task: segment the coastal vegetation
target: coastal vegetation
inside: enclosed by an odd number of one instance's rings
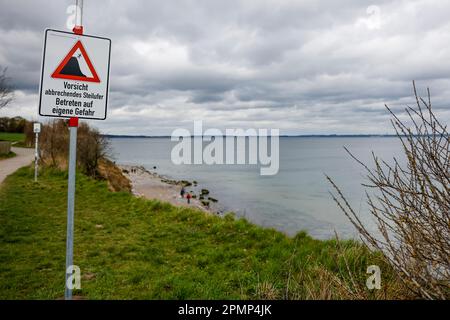
[[[54,167],[63,168],[67,167],[69,136],[68,123],[63,120],[53,120],[43,125],[41,130],[40,139],[40,159],[43,165]],[[78,128],[77,139],[77,166],[81,171],[90,176],[95,177],[99,176],[99,160],[107,158],[108,152],[108,144],[106,139],[95,129],[89,126],[86,122],[82,122]],[[27,133],[27,139],[32,140],[33,133]]]
[[[77,176],[74,261],[82,270],[82,288],[74,294],[85,299],[363,299],[408,298],[396,276],[380,254],[371,252],[358,242],[333,239],[326,241],[313,239],[304,232],[299,232],[294,238],[277,231],[256,226],[243,219],[238,219],[230,214],[220,218],[202,211],[135,197],[127,192],[111,192],[105,180],[97,180],[80,172]],[[64,281],[67,172],[54,167],[48,167],[43,170],[37,183],[33,183],[33,169],[26,167],[7,177],[0,190],[0,299],[57,299],[63,296]],[[367,265],[380,265],[383,277],[382,289],[372,291],[366,288]]]
[[[131,192],[131,187],[130,182],[122,173],[122,172],[108,157],[109,148],[107,138],[103,137],[96,129],[91,127],[86,122],[82,122],[78,128],[77,141],[77,168],[85,174],[98,180],[106,180],[109,190]],[[41,130],[39,147],[39,157],[41,166],[49,168],[57,168],[63,170],[67,169],[69,137],[67,122],[63,120],[54,120],[42,125]],[[34,140],[34,134],[32,130],[25,130],[25,142]]]
[[[426,100],[419,96],[413,82],[416,105],[405,109],[406,116],[396,114],[387,105],[386,107],[392,118],[391,123],[402,146],[407,163],[403,166],[395,157],[392,161],[382,160],[373,153],[373,163],[369,165],[360,161],[348,150],[349,154],[366,170],[368,182],[364,184],[370,213],[378,228],[377,232],[370,230],[360,217],[356,210],[351,207],[343,192],[330,177],[327,177],[336,191],[333,198],[340,208],[359,232],[364,243],[371,249],[381,253],[404,284],[414,295],[426,299],[450,299],[450,138],[446,125],[440,122],[432,108],[430,93],[428,88]]]

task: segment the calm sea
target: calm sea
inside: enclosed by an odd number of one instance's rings
[[[325,177],[325,173],[333,178],[368,225],[374,225],[367,212],[365,201],[365,190],[360,184],[367,181],[361,167],[344,150],[344,145],[364,163],[371,163],[372,151],[381,158],[391,160],[394,156],[402,160],[401,146],[396,138],[388,137],[280,137],[280,164],[278,174],[273,176],[260,176],[259,167],[254,165],[174,165],[170,159],[172,147],[177,143],[167,138],[111,138],[112,154],[117,163],[144,166],[148,169],[156,168],[157,173],[178,180],[196,180],[201,188],[209,189],[212,197],[217,198],[222,209],[235,212],[239,216],[244,216],[251,221],[262,226],[272,227],[292,235],[303,229],[316,238],[324,239],[333,237],[335,230],[341,238],[351,238],[356,236],[356,231],[333,201],[329,193],[332,189]]]

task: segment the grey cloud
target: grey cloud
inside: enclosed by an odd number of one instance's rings
[[[280,127],[284,133],[313,133],[390,132],[384,106],[386,102],[399,110],[407,103],[412,103],[411,80],[416,79],[420,87],[431,86],[435,106],[447,123],[450,119],[449,105],[450,99],[450,26],[447,15],[450,10],[450,3],[443,1],[403,1],[399,0],[365,1],[356,0],[328,1],[231,0],[227,1],[101,1],[85,0],[84,22],[86,33],[109,37],[113,39],[109,120],[95,124],[107,133],[168,134],[177,126],[188,126],[189,122],[199,118],[217,127],[238,126],[251,127],[257,125]],[[24,114],[29,116],[30,105],[38,87],[43,31],[46,27],[65,29],[67,17],[66,8],[75,1],[18,1],[0,0],[0,65],[7,66],[16,88],[25,95],[17,102],[24,106]],[[371,27],[370,22],[373,17],[365,11],[372,4],[380,9],[379,26]]]

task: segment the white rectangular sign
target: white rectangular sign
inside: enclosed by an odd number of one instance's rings
[[[68,32],[46,29],[45,34],[44,47],[41,76],[40,89],[39,112],[41,116],[64,118],[78,117],[84,119],[93,119],[102,120],[106,119],[109,83],[111,39],[85,35],[80,35]]]
[[[33,129],[34,127],[34,133],[40,133],[41,129],[41,124],[39,123],[34,123]]]

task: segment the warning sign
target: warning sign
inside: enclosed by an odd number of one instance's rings
[[[82,41],[78,41],[57,68],[52,75],[53,78],[67,79],[72,80],[84,81],[91,82],[95,82],[99,83],[100,80],[94,68],[88,55],[81,42]],[[90,73],[90,76],[84,74],[81,70],[80,64],[84,63],[86,64]]]
[[[106,38],[75,34],[68,32],[47,29],[45,33],[44,48],[40,89],[39,114],[45,116],[64,118],[76,117],[81,118],[102,120],[106,119],[106,113],[108,96],[111,40]]]

